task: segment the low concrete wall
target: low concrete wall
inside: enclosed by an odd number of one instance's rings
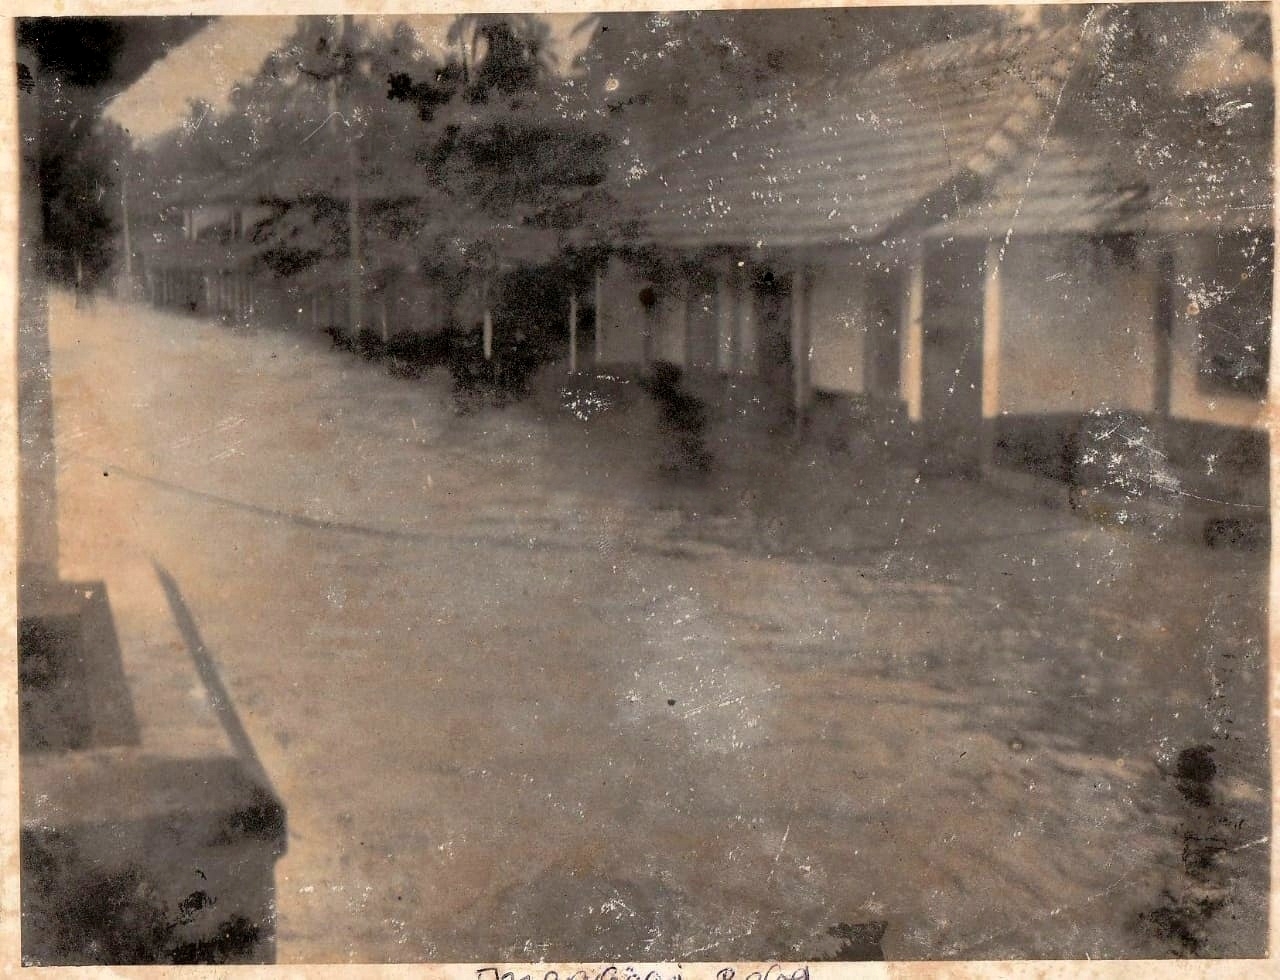
[[[1203,539],[1207,544],[1239,543],[1258,548],[1269,537],[1269,440],[1267,432],[1184,419],[1157,419],[1143,412],[1002,416],[995,420],[995,444],[988,475],[1001,485],[1030,485],[1018,474],[1040,480],[1036,493],[1047,493],[1089,513],[1173,529],[1184,536]],[[1057,484],[1061,491],[1047,490],[1047,484]]]
[[[212,689],[206,652],[193,648],[170,589],[153,569],[141,569],[128,576],[114,613],[103,583],[60,583],[24,587],[20,612],[22,941],[24,962],[33,965],[271,962],[274,958],[274,864],[286,847],[285,813],[246,742],[223,691]]]
[[[1108,460],[1125,449],[1131,454],[1155,451],[1159,463],[1187,491],[1240,504],[1265,505],[1268,500],[1269,441],[1267,432],[1185,419],[1157,420],[1144,413],[1058,413],[1043,415],[1005,415],[996,420],[995,462],[1066,482],[1099,483]]]

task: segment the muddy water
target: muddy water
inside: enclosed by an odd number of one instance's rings
[[[718,460],[705,480],[665,480],[643,398],[584,413],[582,391],[456,416],[445,376],[406,381],[306,336],[245,331],[104,303],[83,312],[57,296],[50,305],[64,578],[108,580],[116,563],[143,555],[173,575],[289,814],[290,851],[278,867],[279,953],[284,961],[527,958],[816,958],[875,947],[891,958],[1252,954],[1263,945],[1267,854],[1262,558],[1173,545],[1021,504],[971,485],[924,480],[877,459],[835,459],[800,448],[709,443]]]

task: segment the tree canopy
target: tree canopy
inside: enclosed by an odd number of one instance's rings
[[[279,271],[314,270],[348,259],[348,187],[357,186],[365,264],[371,283],[409,272],[454,280],[462,291],[509,263],[558,262],[581,273],[608,244],[627,240],[644,216],[624,213],[619,189],[633,173],[642,172],[736,114],[813,99],[835,98],[860,72],[913,46],[993,28],[1015,15],[993,7],[940,7],[592,15],[578,26],[591,41],[575,64],[561,63],[546,20],[533,15],[463,15],[452,22],[444,53],[426,49],[413,29],[402,23],[387,31],[359,19],[340,32],[336,18],[299,18],[295,32],[232,92],[226,110],[194,102],[184,123],[147,147],[139,164],[147,188],[158,196],[175,184],[236,186],[243,195],[273,200],[278,213],[257,232]],[[1041,10],[1046,22],[1093,18],[1102,24],[1099,67],[1078,110],[1095,113],[1139,152],[1169,147],[1215,108],[1173,99],[1205,40],[1217,30],[1237,40],[1244,53],[1270,60],[1265,14],[1246,5],[1175,4]],[[92,159],[120,156],[79,148],[83,129],[63,147],[50,140],[50,153],[85,157],[68,194],[101,197],[113,174],[94,174]]]

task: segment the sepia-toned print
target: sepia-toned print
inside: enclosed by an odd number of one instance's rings
[[[631,964],[696,965],[770,961],[779,980],[831,961],[1258,958],[1267,956],[1271,809],[1267,648],[1274,115],[1270,7],[1245,3],[511,14],[20,18],[15,22],[20,139],[18,716],[22,956],[26,965],[471,962],[476,980],[501,980],[506,962]]]

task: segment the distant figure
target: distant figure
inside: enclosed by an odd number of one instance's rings
[[[660,411],[659,424],[661,431],[668,436],[662,467],[665,472],[705,472],[711,468],[712,458],[705,445],[706,411],[702,401],[681,388],[681,368],[664,360],[653,363],[650,375],[642,382],[642,386],[654,400]]]

